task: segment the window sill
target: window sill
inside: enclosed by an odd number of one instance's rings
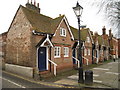
[[[60,58],[60,56],[54,56],[54,58]]]

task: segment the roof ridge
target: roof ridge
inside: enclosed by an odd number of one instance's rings
[[[36,14],[44,16],[48,18],[52,19],[54,19],[50,17],[40,13],[35,12],[35,11],[25,7],[21,5],[20,4],[21,7],[30,11]]]

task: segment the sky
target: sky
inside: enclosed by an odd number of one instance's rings
[[[40,9],[41,9],[40,13],[50,17],[55,18],[59,16],[59,14],[63,15],[63,13],[66,17],[70,25],[76,28],[78,28],[78,24],[77,19],[72,8],[73,7],[75,7],[77,2],[78,1],[79,3],[83,8],[83,12],[81,18],[81,25],[87,25],[88,29],[89,27],[91,31],[96,32],[96,31],[100,34],[102,34],[102,30],[103,26],[106,26],[107,32],[108,34],[108,31],[111,27],[107,24],[106,20],[103,19],[103,15],[105,14],[102,13],[98,15],[97,13],[98,9],[97,7],[92,6],[92,2],[93,4],[95,0],[40,0],[36,0],[36,2],[40,4]],[[8,31],[8,29],[12,21],[19,6],[20,5],[26,6],[24,5],[26,4],[28,0],[2,0],[0,3],[0,12],[1,10],[0,18],[1,22],[0,23],[0,33],[2,33]],[[32,1],[30,0],[28,1],[30,2]],[[33,3],[34,1],[35,0],[32,0]]]

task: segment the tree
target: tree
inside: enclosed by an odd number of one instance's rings
[[[105,14],[105,19],[107,19],[109,23],[109,25],[110,23],[114,31],[113,32],[116,37],[120,38],[120,0],[100,0],[99,2],[95,2],[94,5],[95,5],[99,8],[98,13],[98,14],[102,12],[106,13]]]

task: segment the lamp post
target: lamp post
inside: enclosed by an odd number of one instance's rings
[[[79,47],[78,52],[78,58],[80,65],[79,69],[78,67],[79,74],[78,83],[83,83],[84,82],[83,77],[83,72],[82,59],[81,45],[81,41],[80,28],[80,16],[82,15],[83,7],[79,5],[78,1],[75,8],[74,6],[73,8],[74,12],[78,20],[78,29],[79,27],[78,34],[78,38],[79,42],[78,40]]]

